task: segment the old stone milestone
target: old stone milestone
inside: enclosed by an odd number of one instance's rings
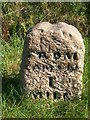
[[[32,98],[42,98],[42,97],[54,99],[70,99],[81,96],[82,88],[82,78],[84,62],[84,56],[85,50],[83,40],[81,35],[77,29],[73,26],[65,23],[63,22],[59,22],[55,24],[51,24],[48,22],[43,22],[38,24],[30,30],[28,30],[25,41],[24,45],[23,56],[21,66],[21,86],[23,90],[24,93]]]

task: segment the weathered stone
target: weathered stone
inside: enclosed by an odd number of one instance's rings
[[[84,56],[85,50],[83,40],[81,35],[77,29],[73,26],[67,24],[63,22],[60,22],[56,24],[51,24],[47,22],[43,22],[38,24],[30,30],[27,33],[24,46],[23,57],[21,67],[21,86],[26,95],[30,96],[33,98],[43,97],[55,99],[68,99],[76,97],[80,97],[82,89],[82,79],[84,60]]]

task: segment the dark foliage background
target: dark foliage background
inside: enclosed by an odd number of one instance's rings
[[[88,3],[83,3],[75,2],[77,3],[72,2],[62,3],[58,2],[54,3],[49,2],[45,3],[33,3],[35,2],[27,3],[21,3],[15,2],[17,3],[2,3],[2,22],[3,20],[2,24],[3,28],[2,26],[3,37],[5,40],[9,39],[9,37],[16,33],[19,35],[21,35],[25,36],[25,33],[29,27],[36,25],[39,22],[47,21],[53,23],[57,23],[55,22],[61,21],[66,22],[73,25],[77,27],[83,36],[85,37],[89,34],[90,28],[90,2]]]

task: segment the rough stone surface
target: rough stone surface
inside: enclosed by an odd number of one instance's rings
[[[47,22],[43,22],[38,24],[30,30],[28,30],[25,41],[23,55],[21,67],[21,87],[23,88],[23,92],[27,95],[33,98],[40,98],[42,97],[54,99],[71,99],[75,97],[80,97],[82,89],[82,77],[84,61],[84,56],[85,50],[83,40],[81,35],[77,29],[73,26],[67,24],[63,22],[60,22],[56,24],[51,24]]]

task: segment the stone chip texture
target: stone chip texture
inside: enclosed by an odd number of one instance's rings
[[[82,88],[82,78],[84,62],[84,58],[85,50],[83,40],[81,35],[77,29],[73,26],[63,22],[59,22],[55,24],[51,24],[48,22],[43,22],[36,25],[36,26],[31,29],[27,31],[26,39],[25,40],[23,54],[21,66],[21,82],[20,80],[21,87],[24,93],[32,98],[42,98],[42,97],[54,99],[70,99],[81,96]]]

